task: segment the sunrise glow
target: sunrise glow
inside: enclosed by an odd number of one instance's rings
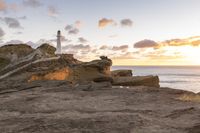
[[[200,58],[200,28],[199,23],[200,19],[199,15],[200,9],[197,5],[200,5],[200,1],[194,0],[190,1],[186,0],[182,0],[181,3],[177,0],[170,0],[166,1],[154,0],[150,1],[146,0],[127,0],[126,2],[113,0],[93,2],[89,0],[82,1],[78,0],[59,0],[59,2],[56,0],[0,0],[0,45],[26,43],[34,48],[35,48],[44,43],[48,43],[56,47],[56,31],[61,29],[62,35],[62,48],[65,53],[74,54],[75,57],[85,61],[95,59],[102,55],[105,55],[113,59],[114,65],[200,65],[199,56]]]

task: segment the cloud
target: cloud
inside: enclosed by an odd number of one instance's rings
[[[7,9],[7,5],[5,1],[4,0],[0,0],[0,11],[1,11],[5,12]]]
[[[78,38],[78,39],[80,43],[87,43],[88,42],[85,38],[81,37]]]
[[[65,30],[69,33],[67,34],[74,35],[75,35],[79,33],[79,29],[75,27],[72,25],[67,25],[65,28]]]
[[[83,23],[81,21],[77,20],[75,23],[75,27],[79,29],[83,26]]]
[[[0,20],[1,20],[7,24],[9,28],[22,28],[20,23],[17,19],[9,17],[3,17],[5,18],[0,18]]]
[[[66,31],[72,30],[74,28],[73,25],[67,25],[65,28]]]
[[[75,35],[79,33],[79,29],[75,28],[73,29],[68,31],[68,34],[70,34],[73,35],[71,34]]]
[[[140,41],[134,44],[134,48],[155,48],[159,46],[160,45],[156,42],[152,40],[148,40],[147,39]]]
[[[43,5],[42,4],[40,1],[41,0],[23,0],[23,2],[24,6],[33,7],[31,8],[36,8]]]
[[[65,46],[64,49],[71,49],[76,51],[79,50],[87,50],[87,51],[91,49],[91,46],[89,45],[85,45],[81,44],[75,45],[72,44]]]
[[[120,20],[122,21],[120,22],[122,26],[127,27],[132,27],[133,23],[134,22],[130,19],[122,19],[124,20]]]
[[[115,21],[111,19],[103,18],[100,20],[99,21],[99,25],[98,23],[99,28],[103,28],[109,25],[116,25]]]
[[[7,4],[5,0],[0,0],[0,12],[7,12],[5,11],[10,10],[15,11],[19,8],[17,4],[13,3],[8,4],[8,2]]]
[[[178,46],[187,46],[185,45],[194,46],[200,46],[200,37],[198,36],[194,36],[196,37],[191,37],[183,39],[175,39],[167,40],[163,42],[161,42],[161,45],[164,46],[175,46],[173,47]]]
[[[125,52],[127,53],[117,54],[113,56],[110,57],[113,59],[135,59],[134,54],[133,52]]]
[[[53,6],[49,6],[48,9],[48,15],[51,17],[57,17],[59,13],[55,7]]]
[[[22,17],[18,17],[18,19],[25,20],[28,18],[25,16],[20,16]]]
[[[109,48],[107,45],[104,45],[100,47],[100,50],[105,50]]]
[[[3,37],[5,34],[5,33],[1,27],[0,28],[0,40],[2,36]]]
[[[115,38],[119,36],[116,34],[114,34],[107,37],[111,38]]]
[[[14,33],[15,35],[19,35],[23,34],[23,32],[19,31]]]
[[[24,42],[20,40],[11,40],[5,43],[6,45],[9,44],[23,44]]]
[[[120,46],[115,46],[111,49],[114,51],[127,51],[128,49],[128,45],[122,45]]]
[[[61,41],[64,42],[71,42],[73,40],[66,39],[65,36],[61,36]],[[52,39],[48,41],[54,42],[57,42],[57,39]]]

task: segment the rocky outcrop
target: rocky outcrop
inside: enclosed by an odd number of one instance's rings
[[[111,72],[112,77],[132,77],[133,76],[132,71],[133,70],[115,70]]]
[[[10,45],[5,45],[1,47],[0,48],[0,57],[3,58],[10,60],[11,62],[15,61],[20,58],[27,56],[29,54],[34,51],[33,47],[32,49],[31,46],[24,44],[18,44],[16,45],[12,44],[8,44]]]
[[[76,65],[73,69],[73,79],[71,80],[78,81],[92,81],[97,80],[101,78],[106,78],[111,77],[110,68],[112,64],[112,61],[106,57],[105,58],[101,58],[101,60],[96,60],[89,62],[83,63],[79,65]]]
[[[114,77],[113,79],[113,83],[111,84],[118,86],[143,86],[156,87],[160,87],[159,84],[159,80],[158,76],[137,76],[133,77]]]
[[[90,82],[79,83],[74,86],[74,89],[78,90],[87,91],[91,91],[105,89],[103,90],[107,89],[111,89],[112,85],[110,82],[92,82],[94,81]]]
[[[68,81],[74,84],[85,82],[93,82],[97,83],[108,82],[114,85],[123,86],[138,86],[142,85],[144,86],[159,87],[159,78],[156,76],[132,77],[132,70],[116,70],[111,72],[112,60],[105,56],[101,56],[99,60],[95,60],[88,62],[82,62],[74,58],[72,54],[62,54],[58,56],[55,53],[56,49],[52,46],[48,44],[44,44],[36,49],[32,49],[31,47],[24,44],[19,45],[10,45],[1,47],[0,50],[6,54],[12,53],[18,57],[13,61],[13,57],[7,56],[7,55],[1,60],[2,52],[0,55],[0,61],[5,62],[1,64],[0,63],[0,67],[5,67],[2,69],[0,69],[0,81],[11,76],[24,73],[22,77],[27,82],[51,80],[52,81],[54,80],[61,81],[63,80]],[[3,60],[7,58],[9,60]],[[10,60],[11,64],[8,64]],[[8,65],[5,66],[6,62]]]
[[[1,47],[0,48],[0,71],[8,65],[15,62],[21,58],[22,58],[28,55],[35,50],[33,49],[29,46],[25,44],[20,44],[16,45],[10,44],[9,45],[5,45]]]
[[[58,70],[52,71],[45,73],[33,74],[29,80],[27,81],[30,82],[35,81],[50,80],[67,80],[69,78],[70,74],[70,69],[66,67],[67,68],[63,68]]]
[[[46,54],[46,56],[55,56],[55,54],[56,48],[46,43],[43,44],[37,48],[37,49],[41,51],[41,52]]]
[[[42,80],[66,80],[72,82],[78,82],[89,81],[100,82],[111,81],[110,68],[112,64],[112,62],[110,59],[106,58],[100,60],[96,60],[89,62],[84,63],[78,62],[74,62],[77,64],[71,65],[73,64],[72,62],[70,63],[63,64],[63,68],[57,68],[55,71],[55,67],[53,71],[49,70],[47,70],[47,71],[35,74],[33,74],[29,80],[31,83],[31,81]],[[60,57],[64,56],[63,61],[70,61],[69,59],[73,58],[71,57],[67,58],[67,57],[63,55]],[[59,65],[60,67],[62,66],[60,65]]]

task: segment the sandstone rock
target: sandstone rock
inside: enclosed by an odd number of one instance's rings
[[[109,82],[97,82],[99,83],[95,82],[86,82],[82,83],[76,84],[74,88],[78,90],[87,91],[91,91],[103,89],[107,89],[112,87],[112,84]]]
[[[158,76],[137,76],[133,77],[114,77],[113,79],[113,83],[112,83],[113,85],[122,86],[144,86],[155,87],[159,87],[159,80]]]
[[[103,59],[101,60],[96,60],[89,62],[79,64],[73,67],[72,68],[73,73],[70,80],[75,81],[94,81],[98,82],[103,81],[107,81],[111,79],[109,78],[111,74],[110,73],[110,68],[112,64],[112,61],[109,59]]]
[[[67,68],[64,68],[57,70],[50,72],[52,71],[45,73],[41,73],[30,76],[32,77],[27,81],[30,82],[34,81],[49,80],[64,80],[68,79],[70,75],[70,71],[71,71],[70,69],[66,67]]]
[[[34,51],[33,47],[32,49],[31,46],[24,44],[8,44],[10,45],[5,45],[1,47],[0,48],[0,57],[5,58],[10,60],[14,60],[15,57],[15,60],[19,58],[23,57],[29,54]]]
[[[133,75],[132,74],[132,70],[115,70],[111,72],[112,77],[132,77]]]
[[[11,63],[15,62],[16,61],[21,58],[25,57],[26,56],[35,50],[33,49],[28,45],[24,44],[8,44],[10,45],[5,45],[1,47],[0,48],[0,70],[1,70],[7,66]]]
[[[97,82],[113,82],[113,78],[111,77],[98,77],[100,78],[96,78],[92,81]]]
[[[76,60],[70,56],[71,57],[67,58],[67,55],[61,55],[60,59],[58,61],[54,62],[46,62],[38,64],[33,65],[27,70],[35,73],[35,72],[31,70],[36,70],[36,68],[46,68],[47,65],[49,69],[35,74],[32,74],[31,79],[30,77],[29,82],[40,80],[65,80],[76,83],[78,82],[89,81],[101,82],[110,81],[111,83],[112,79],[110,76],[110,67],[112,63],[110,60],[102,59],[104,60],[96,60],[89,62],[85,63],[81,63],[81,62]],[[57,66],[58,68],[55,67]]]
[[[50,45],[50,44],[45,43],[43,44],[36,49],[40,49],[38,50],[43,51],[41,52],[47,54],[51,56],[55,56],[55,54],[56,48]]]

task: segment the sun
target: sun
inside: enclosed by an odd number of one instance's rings
[[[198,46],[199,47],[189,46],[185,46],[180,48],[180,52],[182,53],[185,58],[186,62],[190,63],[192,63],[187,65],[200,65],[200,47]]]

